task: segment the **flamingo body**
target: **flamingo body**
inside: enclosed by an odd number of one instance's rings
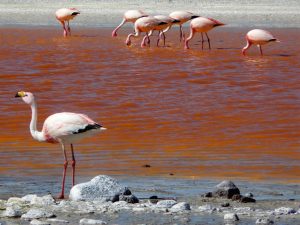
[[[27,104],[31,106],[32,114],[30,125],[30,131],[33,138],[38,141],[52,143],[60,143],[62,147],[64,158],[65,159],[64,166],[62,182],[62,187],[61,192],[59,198],[64,198],[64,188],[65,184],[66,170],[68,165],[68,161],[65,149],[66,144],[71,144],[72,162],[72,186],[75,182],[75,168],[76,162],[74,153],[73,148],[73,144],[83,138],[91,135],[95,133],[107,129],[100,125],[95,122],[87,116],[83,114],[72,113],[68,112],[57,113],[50,116],[46,119],[43,126],[42,131],[37,131],[37,107],[35,99],[33,94],[29,92],[22,92],[17,93],[15,97],[21,97],[23,101]]]
[[[270,42],[278,41],[271,33],[265,30],[259,29],[253,29],[246,34],[247,45],[244,47],[242,51],[242,52],[244,56],[246,52],[253,44],[258,46],[260,50],[261,55],[263,55],[261,45],[264,45]]]
[[[71,20],[80,13],[77,9],[73,8],[60,8],[62,9],[58,9],[55,13],[57,19],[62,25],[64,30],[64,34],[65,38],[66,36],[71,35],[71,30],[69,25],[69,21]],[[65,22],[67,22],[67,27],[66,29]]]
[[[207,32],[214,28],[214,27],[226,25],[223,23],[221,23],[221,22],[211,18],[199,17],[192,20],[191,19],[190,28],[190,35],[185,41],[185,48],[187,49],[189,48],[188,43],[194,36],[197,32],[201,33],[202,39],[202,50],[203,48],[203,42],[204,44],[203,33],[205,33],[206,34],[209,45],[209,49],[211,48],[210,45],[210,40],[208,36]]]
[[[195,18],[199,17],[200,16],[196,15],[193,13],[185,11],[175,11],[171,13],[168,15],[172,18],[176,19],[178,21],[177,23],[180,27],[180,42],[185,39],[185,35],[183,31],[182,24],[183,24],[188,21]]]
[[[140,10],[129,10],[125,12],[123,16],[123,19],[119,25],[114,29],[112,33],[112,37],[116,37],[117,35],[117,31],[127,22],[135,23],[137,19],[141,18],[142,17],[146,17],[149,15]]]
[[[165,23],[153,17],[149,16],[148,17],[144,17],[137,19],[134,25],[135,31],[135,33],[133,33],[129,34],[126,40],[126,44],[129,45],[131,45],[131,37],[137,37],[141,34],[139,33],[145,32],[146,34],[141,44],[141,48],[145,46],[145,39],[148,38],[149,38],[148,33],[153,31],[154,29],[160,25],[166,24]]]

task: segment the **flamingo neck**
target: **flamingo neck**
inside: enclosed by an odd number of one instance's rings
[[[194,34],[195,33],[193,28],[191,26],[190,31],[190,35],[189,36],[185,41],[185,49],[189,49],[189,47],[188,42],[193,38]]]
[[[248,39],[247,40],[247,44],[242,50],[242,54],[245,55],[246,54],[246,50],[250,48],[251,44],[252,45]]]
[[[37,106],[35,101],[31,104],[32,116],[30,124],[30,131],[33,138],[38,141],[45,141],[45,136],[44,138],[43,132],[39,132],[37,129]]]
[[[112,37],[116,37],[117,35],[118,28],[119,29],[126,23],[126,19],[123,19],[121,23],[119,24],[121,25],[119,25],[114,29],[112,33]]]

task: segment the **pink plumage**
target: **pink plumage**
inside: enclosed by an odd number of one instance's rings
[[[60,8],[62,9],[58,9],[55,13],[56,17],[56,19],[62,24],[64,32],[64,37],[71,35],[71,29],[69,23],[70,19],[71,20],[80,13],[76,8]],[[66,24],[67,22],[67,28],[66,26],[65,22]]]

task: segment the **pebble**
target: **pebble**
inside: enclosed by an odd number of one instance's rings
[[[238,218],[237,214],[233,213],[228,213],[224,215],[224,220],[229,221],[239,221],[239,216]]]
[[[55,215],[53,213],[42,209],[33,208],[31,209],[26,213],[21,216],[22,219],[26,219],[30,220],[31,219],[48,218],[55,217]]]
[[[189,204],[185,202],[181,202],[179,203],[178,203],[172,206],[170,209],[171,212],[180,212],[184,211],[191,210],[190,204]]]
[[[162,200],[158,202],[155,206],[158,208],[170,208],[176,204],[178,203],[174,200]]]
[[[273,213],[275,215],[284,215],[295,214],[296,212],[297,211],[292,208],[288,207],[281,207],[276,209],[275,209]]]
[[[38,219],[33,219],[30,223],[30,225],[51,225],[49,222],[37,220]]]
[[[52,223],[59,223],[60,224],[69,223],[69,221],[60,219],[50,218],[52,219],[48,219],[46,220]]]
[[[3,215],[5,217],[10,217],[12,218],[21,217],[21,216],[23,213],[20,207],[16,206],[8,206],[5,211]]]
[[[274,221],[268,218],[261,218],[257,219],[255,224],[262,225],[270,225],[274,224]]]
[[[83,225],[104,225],[108,224],[106,222],[101,220],[97,220],[84,218],[82,219],[81,219],[79,223]]]
[[[198,211],[202,212],[211,213],[217,211],[217,208],[212,206],[213,205],[210,205],[206,204],[208,205],[203,205],[198,207]]]
[[[23,200],[28,203],[29,203],[33,200],[32,199],[37,197],[37,195],[35,194],[29,194],[24,196],[23,195],[22,200]]]
[[[54,198],[50,195],[46,195],[41,197],[35,196],[33,196],[30,202],[31,205],[48,206],[54,204],[55,202]]]

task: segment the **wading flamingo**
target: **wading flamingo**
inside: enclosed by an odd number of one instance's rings
[[[170,17],[175,19],[179,21],[177,24],[180,26],[180,42],[185,39],[185,36],[183,31],[182,24],[183,24],[188,21],[195,18],[199,17],[199,15],[196,15],[190,12],[184,11],[175,11],[169,14]]]
[[[249,49],[253,44],[258,46],[259,47],[261,56],[263,56],[263,54],[261,45],[267,44],[267,43],[276,41],[279,42],[271,33],[265,30],[259,29],[255,29],[250,31],[249,31],[246,36],[247,44],[242,50],[242,54],[245,55],[247,49]]]
[[[117,35],[118,28],[119,30],[126,22],[130,22],[135,23],[136,20],[142,17],[147,17],[148,15],[142,11],[140,10],[129,10],[124,13],[122,22],[114,29],[112,33],[112,37],[116,37]]]
[[[93,135],[95,133],[107,129],[100,125],[95,122],[86,115],[68,112],[57,113],[50,116],[46,119],[43,125],[42,131],[37,131],[37,106],[33,93],[21,91],[16,94],[15,97],[21,97],[23,101],[27,104],[31,106],[32,116],[30,124],[30,131],[33,138],[38,141],[42,142],[55,143],[59,143],[61,144],[64,157],[64,167],[62,181],[62,187],[61,192],[58,198],[63,200],[64,196],[64,192],[66,171],[68,164],[67,156],[65,149],[65,145],[69,144],[71,145],[72,163],[72,184],[74,187],[75,181],[75,165],[76,163],[73,148],[73,143],[80,140],[82,138]]]
[[[202,50],[203,48],[204,41],[203,34],[204,33],[205,33],[209,45],[209,49],[211,49],[210,40],[207,33],[209,31],[215,27],[220,26],[226,25],[218,21],[211,18],[199,17],[192,20],[191,19],[190,28],[190,33],[189,37],[185,40],[185,49],[189,49],[189,47],[188,42],[192,39],[196,32],[200,32],[201,33],[202,41]]]
[[[126,45],[130,46],[131,44],[131,37],[136,37],[140,36],[141,32],[145,32],[146,34],[143,39],[141,43],[141,47],[145,47],[146,46],[145,41],[147,37],[148,41],[148,44],[150,44],[149,34],[151,35],[153,31],[157,26],[167,24],[153,17],[149,16],[148,17],[144,17],[137,19],[134,25],[135,32],[129,34],[126,40]]]
[[[157,47],[159,44],[160,39],[163,39],[164,47],[165,45],[165,40],[166,38],[164,33],[168,31],[172,26],[174,24],[179,22],[179,21],[168,16],[162,15],[157,15],[153,17],[163,22],[165,22],[165,24],[159,25],[153,29],[156,30],[159,32],[159,37],[157,41]]]
[[[69,20],[71,20],[77,15],[81,13],[76,9],[74,8],[60,8],[62,9],[58,9],[55,14],[58,21],[62,24],[64,32],[64,37],[68,36],[68,33],[71,37],[71,31],[69,23]],[[67,24],[67,29],[65,23],[65,21]]]

